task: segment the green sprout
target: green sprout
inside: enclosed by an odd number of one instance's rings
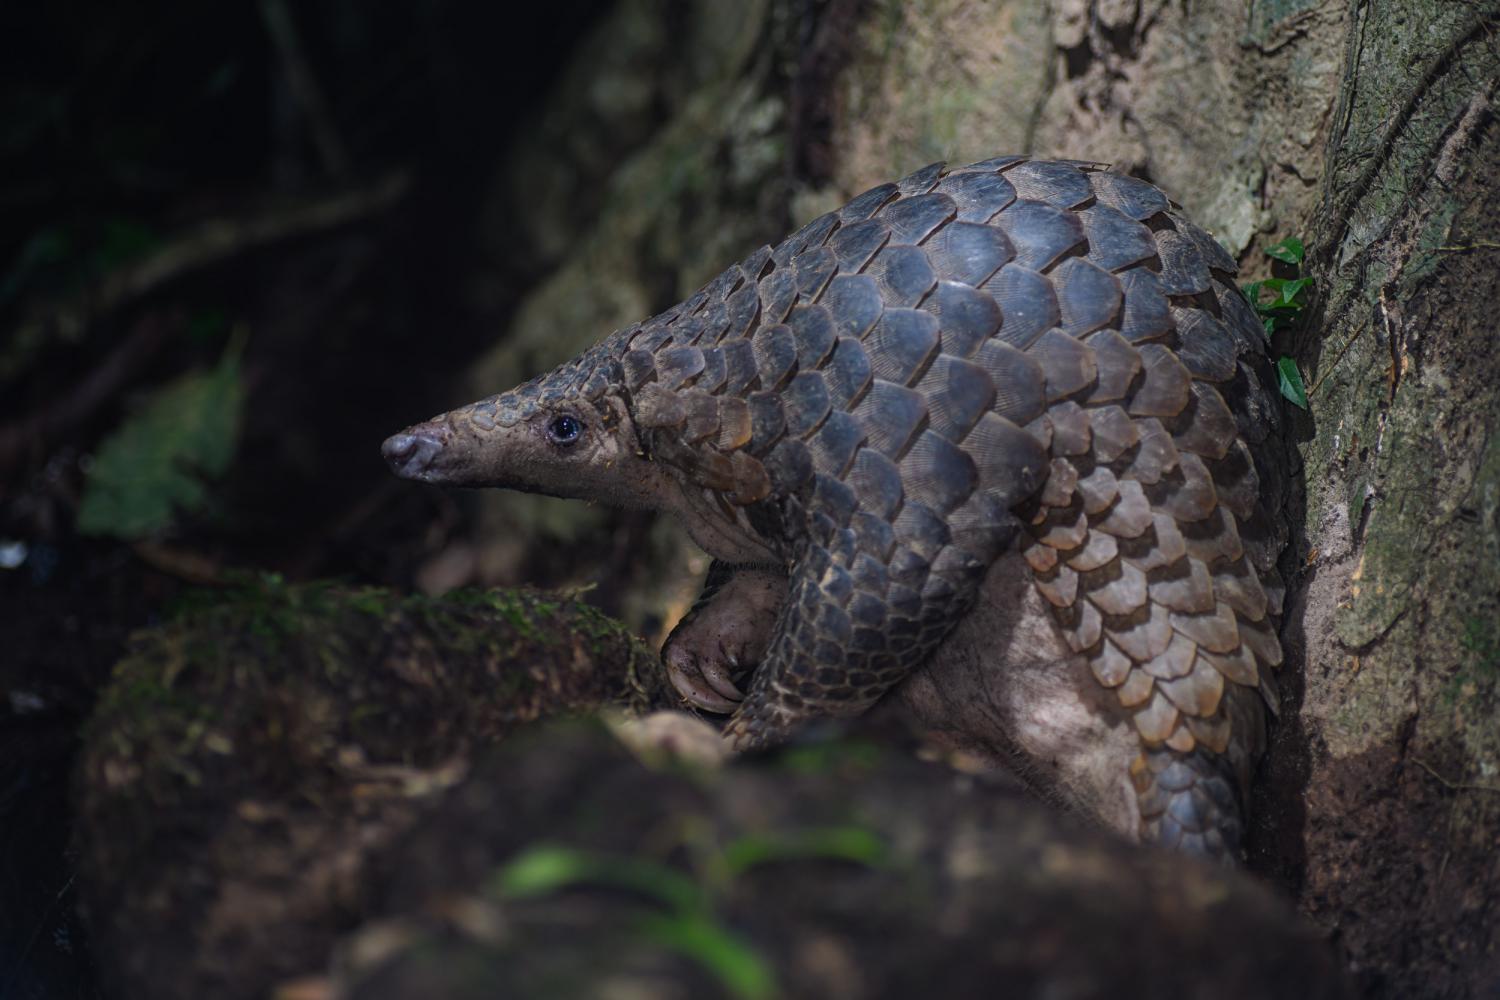
[[[852,825],[770,834],[749,834],[709,853],[698,879],[675,867],[651,860],[540,844],[523,851],[497,872],[490,886],[503,898],[515,900],[536,898],[581,885],[603,886],[629,892],[652,902],[654,909],[635,923],[638,934],[693,961],[717,979],[737,1000],[765,1000],[778,994],[774,971],[754,946],[724,925],[715,912],[715,900],[739,875],[760,865],[809,860],[836,860],[880,868],[887,860],[886,845],[874,832]]]
[[[1268,340],[1277,332],[1293,327],[1307,303],[1313,283],[1312,277],[1295,276],[1287,278],[1271,278],[1245,285],[1242,290],[1262,322],[1264,333]],[[1299,369],[1293,357],[1284,354],[1276,361],[1279,389],[1282,395],[1300,408],[1308,409],[1307,392]],[[1296,237],[1289,237],[1265,250],[1267,256],[1300,270],[1305,258],[1305,245]]]

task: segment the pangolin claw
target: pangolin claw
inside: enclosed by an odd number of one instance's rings
[[[700,667],[703,678],[718,694],[736,703],[743,701],[745,695],[734,682],[732,676],[739,668],[738,659],[725,651],[721,642],[720,648],[724,655],[722,660],[701,662]]]
[[[728,714],[734,711],[743,697],[718,664],[710,664],[706,670],[698,657],[688,651],[672,648],[667,651],[664,660],[668,675],[675,689],[691,705],[713,713]]]

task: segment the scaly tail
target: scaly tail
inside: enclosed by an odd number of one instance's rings
[[[1051,449],[1051,468],[1033,517],[1025,555],[1070,647],[1086,659],[1099,683],[1112,690],[1140,736],[1142,750],[1129,772],[1139,798],[1141,839],[1225,860],[1241,854],[1244,794],[1265,740],[1265,709],[1278,706],[1271,670],[1282,660],[1277,627],[1282,591],[1274,565],[1286,535],[1271,512],[1280,508],[1282,478],[1276,456],[1250,452],[1276,431],[1279,403],[1269,395],[1263,345],[1231,276],[1234,261],[1173,212],[1163,212],[1152,227],[1161,271],[1127,271],[1118,329],[1104,329],[1076,341],[1085,353],[1062,360],[1044,359],[1044,369],[1083,370],[1093,388],[1053,401],[1038,428]]]

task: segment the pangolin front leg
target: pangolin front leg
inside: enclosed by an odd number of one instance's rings
[[[1012,541],[1021,524],[1008,512],[1016,490],[1030,490],[1042,458],[1032,438],[996,418],[993,467],[975,463],[966,453],[931,440],[907,453],[905,483],[895,476],[896,466],[876,453],[844,483],[823,482],[822,491],[839,498],[824,506],[838,515],[818,518],[798,551],[766,656],[747,697],[726,728],[726,737],[739,749],[779,742],[800,724],[813,718],[858,715],[925,662],[971,609],[991,563]],[[985,473],[1004,467],[1004,481],[990,480]]]
[[[726,727],[725,736],[737,750],[779,743],[801,724],[814,718],[848,716],[862,712],[924,659],[971,606],[978,580],[940,585],[924,597],[918,580],[895,577],[881,561],[860,550],[853,535],[832,536],[807,545],[793,569],[761,669],[756,672],[749,695]]]
[[[771,745],[785,738],[798,724],[818,717],[856,715],[909,673],[962,617],[972,603],[975,561],[969,573],[951,581],[934,578],[924,597],[922,560],[903,554],[895,577],[879,546],[868,542],[860,553],[857,532],[835,533],[827,542],[809,545],[790,575],[761,567],[737,567],[719,560],[711,567],[699,600],[670,635],[661,652],[671,681],[688,703],[715,713],[736,713],[724,733],[736,750]],[[738,688],[739,677],[755,675],[748,696]]]

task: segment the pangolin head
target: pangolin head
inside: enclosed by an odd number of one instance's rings
[[[663,476],[641,447],[621,386],[619,363],[599,348],[514,389],[444,413],[390,436],[381,449],[393,472],[404,478],[437,484],[472,487],[499,487],[570,498],[598,500],[621,506],[662,506]]]

